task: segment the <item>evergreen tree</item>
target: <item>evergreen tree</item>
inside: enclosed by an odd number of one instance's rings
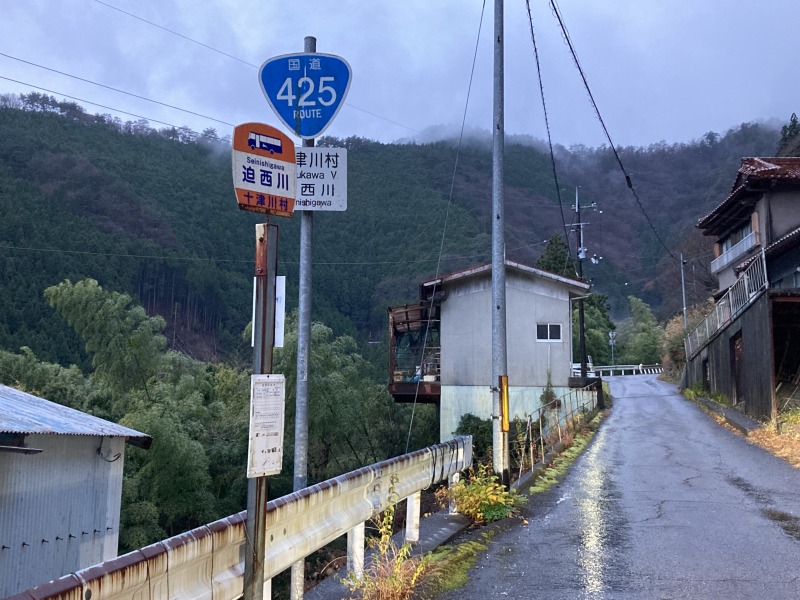
[[[616,328],[609,315],[608,297],[602,294],[592,292],[584,301],[584,316],[586,347],[587,356],[591,357],[593,364],[598,365],[608,365],[611,361],[608,333]],[[574,306],[572,315],[573,325],[573,362],[579,362],[579,327],[578,308]]]
[[[796,113],[792,113],[789,123],[781,128],[781,136],[776,153],[779,156],[796,156],[800,155],[800,123]]]
[[[649,306],[641,300],[633,296],[629,296],[631,316],[620,325],[617,341],[617,347],[620,351],[618,363],[623,364],[652,364],[659,363],[661,359],[663,332]]]
[[[574,279],[577,277],[572,259],[570,255],[569,248],[563,237],[559,233],[554,233],[548,241],[542,253],[535,263],[535,267],[544,270],[566,277]]]

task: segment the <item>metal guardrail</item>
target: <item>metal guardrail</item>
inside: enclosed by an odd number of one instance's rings
[[[646,365],[640,364],[638,365],[621,365],[599,366],[593,366],[587,369],[587,376],[592,377],[622,375],[651,374],[659,374],[664,370],[661,364]],[[573,376],[580,376],[580,364],[573,364]]]
[[[266,518],[265,599],[270,597],[271,579],[298,561],[344,534],[348,533],[349,568],[359,573],[363,567],[363,526],[374,514],[403,499],[409,498],[407,540],[417,542],[419,521],[419,493],[430,485],[440,482],[470,466],[472,461],[472,436],[461,436],[449,441],[356,470],[269,502]],[[228,517],[19,593],[6,600],[113,600],[192,598],[196,600],[233,600],[243,594],[246,510]]]
[[[691,358],[699,352],[716,332],[722,329],[735,319],[739,313],[752,303],[758,296],[759,292],[767,288],[768,284],[765,256],[762,249],[761,255],[753,261],[719,301],[709,315],[690,333],[685,337],[685,349],[687,358]]]
[[[598,376],[632,375],[645,374],[659,374],[664,370],[661,364],[646,365],[640,364],[638,365],[622,365],[600,366],[595,366],[594,370]]]

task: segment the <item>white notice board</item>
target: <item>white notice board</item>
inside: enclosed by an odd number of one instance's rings
[[[247,474],[248,478],[279,474],[281,471],[283,448],[285,405],[285,379],[283,374],[261,374],[251,376],[250,411],[249,441]]]

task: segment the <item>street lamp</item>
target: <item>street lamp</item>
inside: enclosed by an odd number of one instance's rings
[[[611,349],[611,366],[614,366],[615,362],[614,355],[615,340],[617,332],[615,331],[609,331],[609,342]]]

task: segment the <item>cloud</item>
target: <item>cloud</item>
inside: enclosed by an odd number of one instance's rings
[[[277,124],[259,88],[255,66],[276,55],[302,51],[305,35],[316,35],[319,52],[341,55],[351,64],[354,77],[347,103],[326,133],[340,137],[355,135],[386,141],[408,137],[432,127],[460,128],[465,109],[469,128],[492,128],[493,4],[486,5],[471,91],[467,96],[483,2],[477,0],[405,1],[315,1],[242,3],[237,0],[195,1],[107,0],[111,5],[240,59],[236,60],[96,2],[80,5],[48,0],[30,0],[24,3],[6,3],[0,27],[1,52],[232,123],[259,120]],[[800,37],[793,32],[800,13],[796,0],[769,0],[756,12],[742,0],[666,3],[656,0],[616,0],[612,2],[560,1],[560,9],[591,88],[614,141],[622,145],[691,140],[710,130],[723,131],[742,122],[771,117],[785,121],[797,108],[798,84],[793,63],[800,52]],[[550,8],[540,3],[531,3],[551,128],[556,143],[598,145],[605,139]],[[505,3],[506,131],[510,134],[546,137],[526,5]],[[198,130],[212,125],[222,132],[224,125],[0,57],[1,75]],[[30,88],[0,80],[0,92],[21,92]],[[90,112],[109,112],[89,106]]]

